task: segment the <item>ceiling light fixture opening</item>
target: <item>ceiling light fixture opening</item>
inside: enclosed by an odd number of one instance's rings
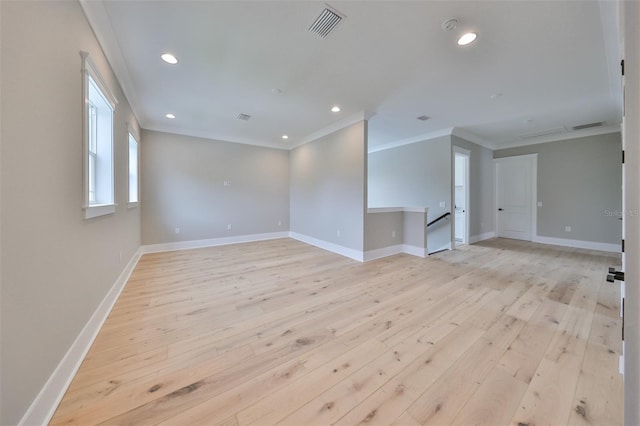
[[[161,55],[161,59],[167,63],[172,64],[177,64],[178,62],[178,60],[173,54],[169,53],[165,53]]]
[[[333,106],[331,109],[332,112],[340,112],[341,110],[341,108],[340,107],[336,105],[337,106]]]
[[[477,34],[473,32],[468,32],[464,34],[458,39],[457,45],[464,46],[468,45],[476,40],[477,36]]]
[[[169,113],[165,115],[166,118],[170,119],[174,119],[177,117],[174,114],[170,113]]]

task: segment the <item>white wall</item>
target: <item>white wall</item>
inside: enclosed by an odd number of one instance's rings
[[[165,243],[289,231],[289,155],[288,151],[145,130],[142,134],[142,244]],[[230,181],[232,185],[224,186],[224,181]],[[180,228],[180,233],[176,235],[175,228]]]
[[[364,219],[366,207],[366,159],[367,121],[361,121],[294,149],[290,154],[290,209],[291,231],[299,234],[360,252],[364,250]]]
[[[1,425],[12,425],[19,421],[99,304],[140,245],[140,208],[128,209],[127,122],[137,128],[137,123],[78,3],[66,1],[2,1],[0,26],[2,46],[1,79],[1,191],[2,195],[1,276]],[[83,177],[82,101],[81,50],[89,52],[107,83],[118,99],[115,116],[115,191],[117,208],[115,213],[90,220],[83,219]]]

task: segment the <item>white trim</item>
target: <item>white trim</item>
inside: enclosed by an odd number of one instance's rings
[[[258,234],[241,235],[237,236],[185,241],[145,245],[141,246],[141,253],[145,254],[181,250],[211,247],[241,243],[260,241],[284,238],[288,237],[290,233],[286,232],[278,232]]]
[[[486,233],[475,235],[470,237],[469,240],[469,244],[473,244],[482,241],[497,237],[495,232],[486,232]]]
[[[403,252],[403,245],[394,245],[392,246],[384,247],[379,249],[371,250],[364,252],[363,261],[366,262],[394,255],[399,254]]]
[[[428,208],[424,207],[375,207],[367,209],[367,213],[373,213],[371,214],[380,213],[406,212],[427,213]]]
[[[449,242],[444,245],[432,251],[427,252],[430,254],[446,250],[452,250],[452,244],[453,243]]]
[[[444,129],[428,133],[422,134],[412,137],[375,146],[369,148],[368,153],[372,153],[381,151],[391,149],[402,146],[416,143],[430,140],[445,136],[448,136],[452,134],[453,128]]]
[[[545,244],[578,248],[618,253],[621,253],[621,244],[614,244],[597,242],[578,240],[558,238],[542,236],[534,236],[533,242]]]
[[[289,237],[305,243],[352,259],[360,262],[364,262],[364,252],[329,242],[305,235],[294,232],[289,232]]]
[[[17,425],[33,425],[48,424],[90,348],[111,311],[141,256],[141,252],[139,248],[134,254],[114,284],[98,306],[70,347],[20,421]]]
[[[498,203],[499,203],[498,194],[497,165],[502,162],[529,160],[531,161],[531,207],[530,241],[535,241],[537,234],[537,165],[538,153],[504,157],[493,159],[494,167],[493,177],[494,179],[494,215],[495,233],[499,238]]]
[[[92,205],[83,207],[85,211],[84,218],[88,219],[104,215],[115,213],[116,208],[116,204],[103,204],[101,205]]]
[[[496,144],[493,148],[494,150],[498,150],[546,143],[585,137],[621,132],[621,126],[617,124],[606,126],[573,131],[557,134],[537,137],[525,140],[519,140],[502,144]]]
[[[325,136],[362,121],[369,120],[374,114],[367,111],[361,111],[357,113],[333,123],[306,136],[301,138],[299,142],[292,145],[289,149],[294,149],[307,143],[312,142]]]
[[[425,258],[428,256],[428,252],[427,248],[410,245],[404,244],[402,246],[402,252],[411,255],[423,258]]]
[[[470,226],[471,220],[470,216],[471,208],[470,195],[471,183],[470,179],[471,169],[471,151],[455,145],[452,145],[454,155],[453,156],[452,178],[453,182],[452,186],[453,190],[453,198],[450,204],[454,205],[452,228],[454,246],[455,248],[455,178],[456,180],[455,173],[456,173],[455,166],[455,153],[465,157],[465,201],[464,214],[465,226],[463,240],[463,244],[470,244]]]
[[[464,129],[459,127],[454,127],[451,133],[452,136],[456,136],[467,141],[481,146],[489,149],[493,150],[495,149],[495,145],[476,135],[471,133]]]
[[[146,124],[139,119],[141,118],[139,104],[135,87],[130,76],[123,56],[111,25],[109,16],[102,1],[84,0],[78,0],[90,25],[100,45],[109,64],[113,70],[136,119],[142,125]]]

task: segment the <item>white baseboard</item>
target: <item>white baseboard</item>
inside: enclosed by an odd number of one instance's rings
[[[424,258],[428,257],[428,253],[427,248],[414,246],[405,244],[403,244],[402,247],[402,252],[408,254],[419,257]]]
[[[138,249],[86,324],[77,337],[24,415],[17,425],[41,425],[48,424],[82,362],[111,311],[141,256],[141,250]]]
[[[496,236],[495,232],[486,232],[486,233],[475,235],[470,237],[469,240],[469,244],[473,244],[482,241],[493,238]]]
[[[429,254],[438,252],[446,250],[452,250],[452,246],[451,242],[448,243],[432,251],[429,251]]]
[[[377,249],[364,252],[364,262],[375,260],[401,253],[404,251],[402,245],[395,245]]]
[[[360,262],[364,262],[364,252],[332,243],[312,237],[294,232],[289,232],[289,237],[297,240],[317,247],[352,259]]]
[[[141,253],[144,254],[180,250],[210,247],[233,244],[260,241],[283,238],[289,237],[289,232],[279,232],[256,234],[245,235],[207,239],[186,241],[144,245],[141,248]]]
[[[621,244],[613,244],[596,242],[579,240],[557,238],[542,236],[535,236],[532,242],[562,246],[586,249],[610,252],[619,253],[621,252]]]

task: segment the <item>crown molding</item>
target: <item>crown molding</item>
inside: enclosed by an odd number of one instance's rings
[[[436,131],[428,133],[418,135],[413,137],[379,145],[369,148],[368,153],[373,153],[398,147],[415,143],[426,141],[445,136],[448,136],[452,134],[453,128],[447,128]]]
[[[289,149],[294,149],[305,144],[316,140],[322,137],[361,121],[368,120],[376,114],[369,111],[361,111],[357,113],[335,122],[310,134],[303,138],[297,143],[289,147]]]
[[[504,144],[497,145],[492,149],[498,150],[545,143],[554,142],[573,139],[621,132],[621,128],[620,125],[611,125],[602,127],[573,131],[558,134],[539,137],[526,140],[519,140]]]

